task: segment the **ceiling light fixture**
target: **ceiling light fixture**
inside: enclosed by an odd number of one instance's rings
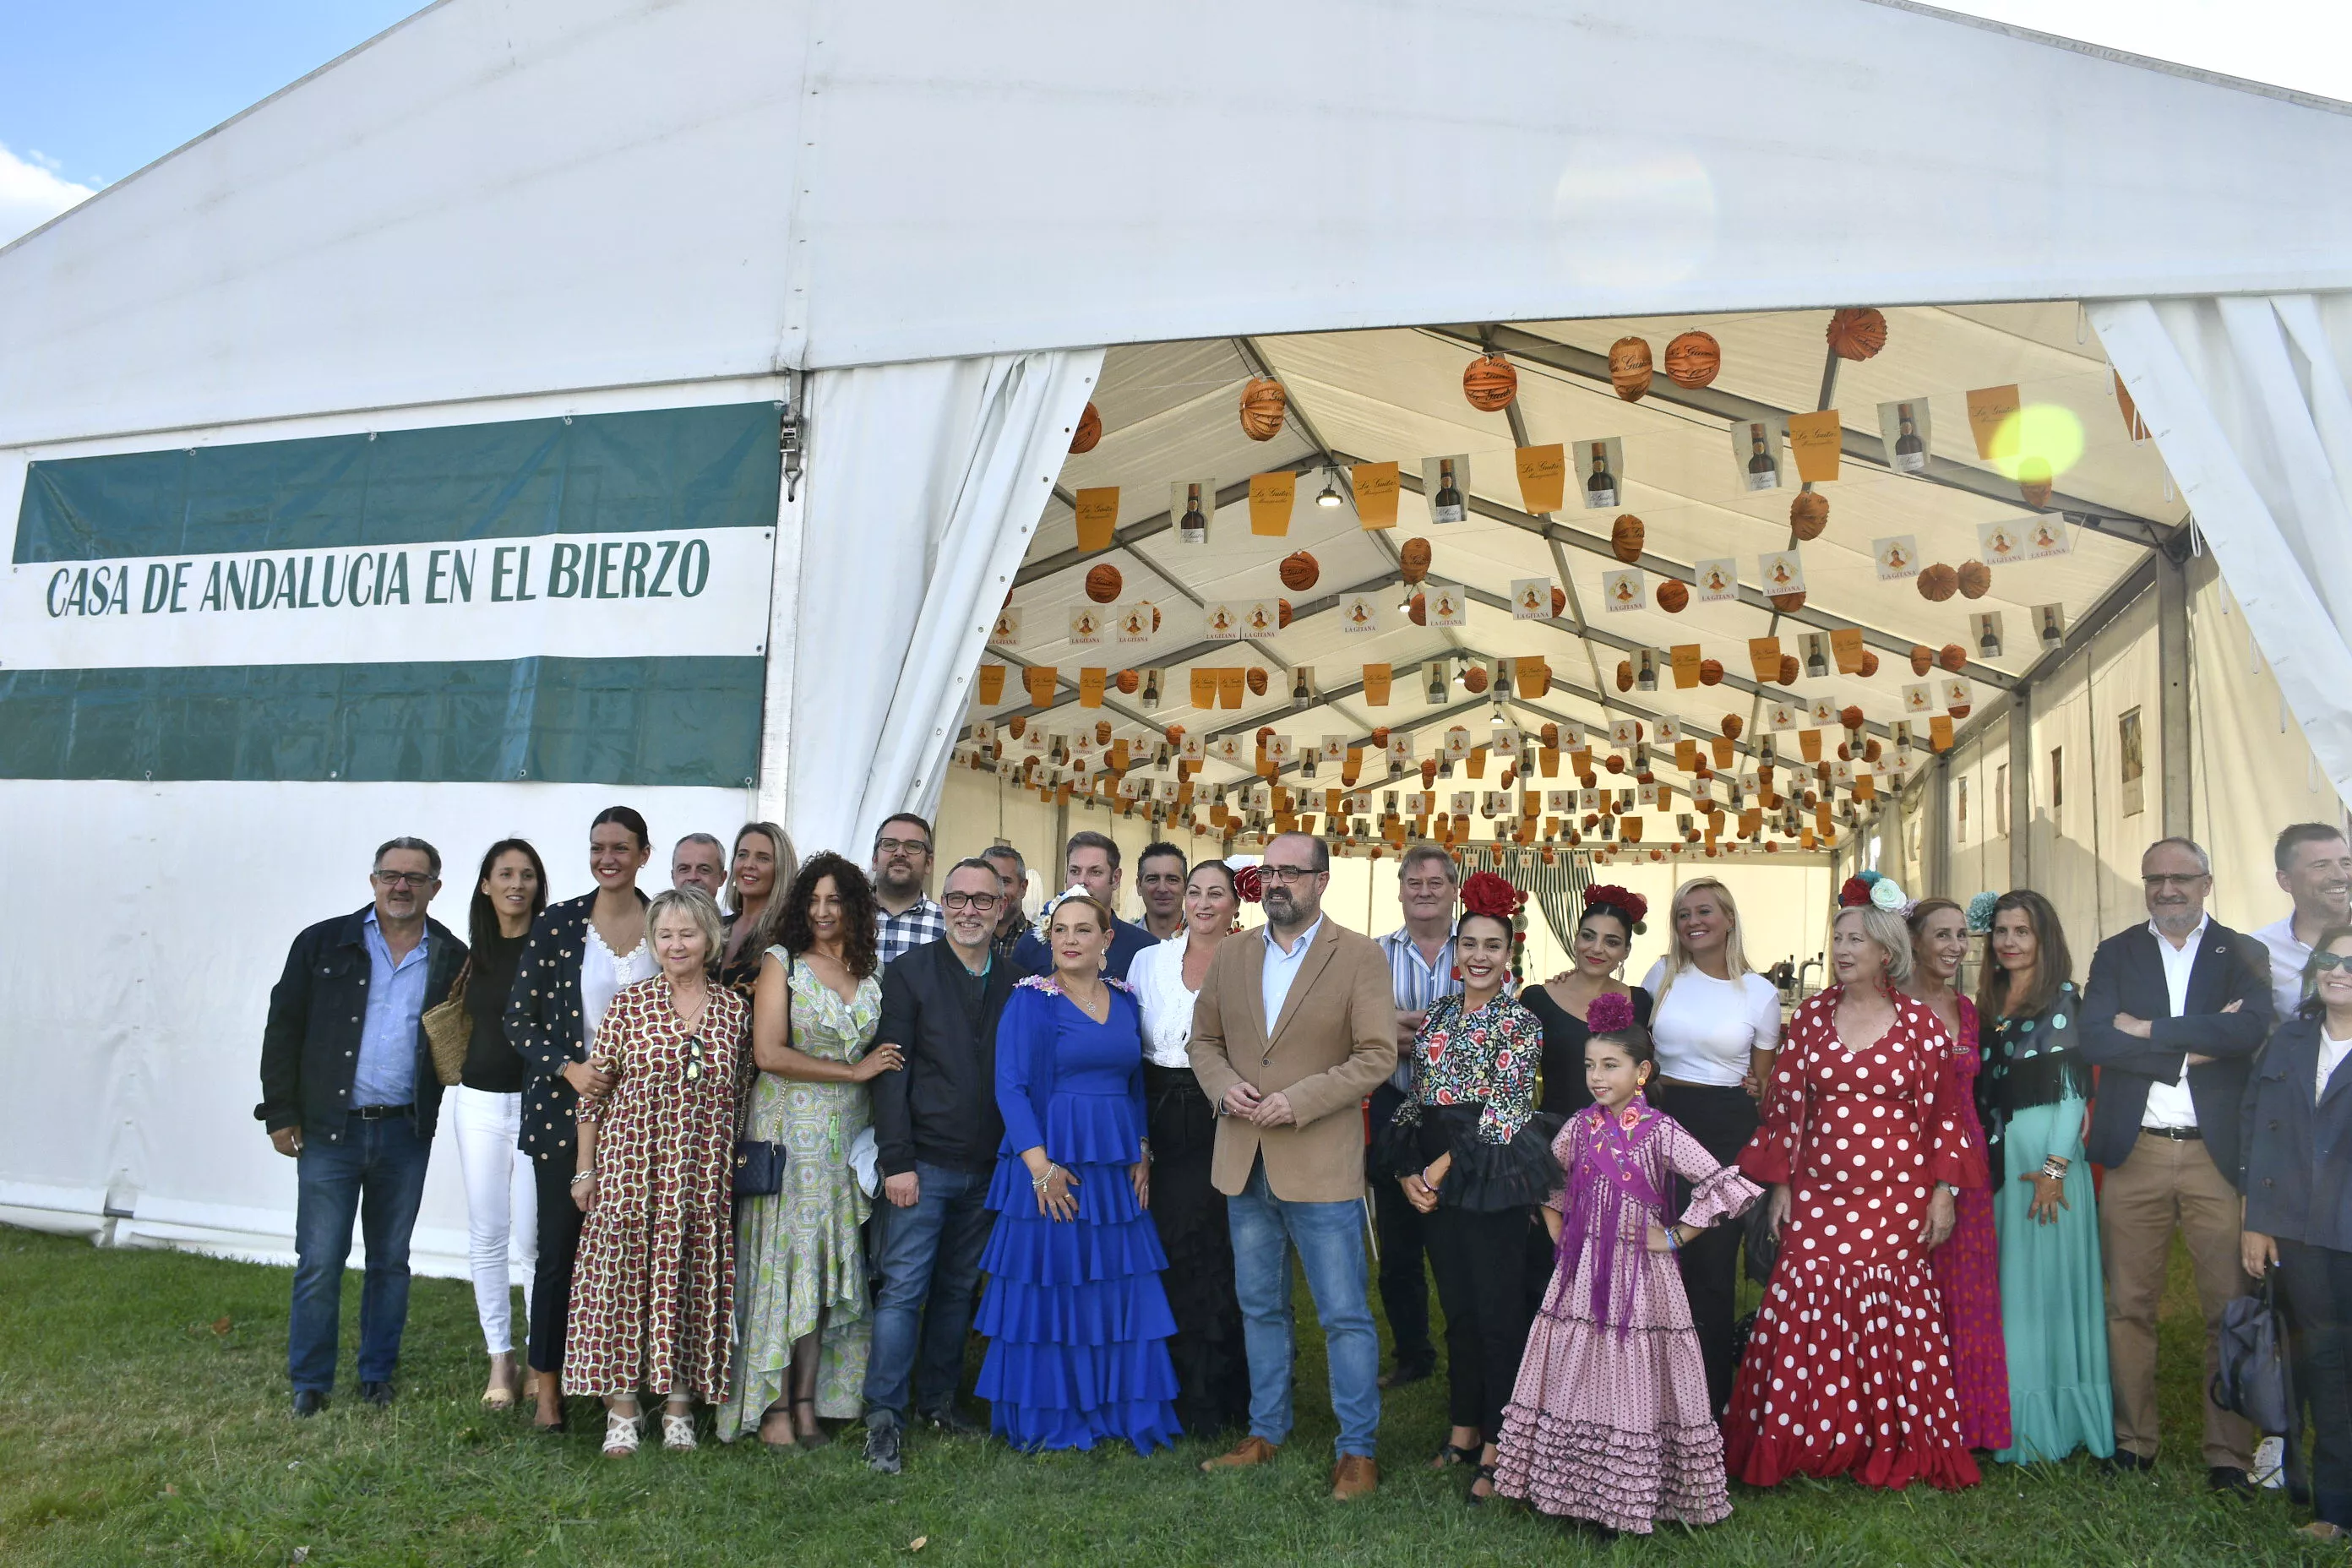
[[[1327,465],[1325,469],[1326,484],[1316,499],[1316,505],[1325,509],[1334,509],[1342,505],[1342,498],[1337,488],[1337,471],[1335,467]]]

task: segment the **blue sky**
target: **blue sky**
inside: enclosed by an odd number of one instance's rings
[[[188,141],[421,7],[419,0],[0,0],[0,243]],[[1947,6],[2159,58],[2352,100],[2352,0],[1944,0]]]

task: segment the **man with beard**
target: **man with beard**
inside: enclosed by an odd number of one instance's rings
[[[981,851],[981,858],[989,862],[999,875],[1003,898],[991,936],[991,948],[996,957],[1009,963],[1015,963],[1018,945],[1030,928],[1023,901],[1027,890],[1028,876],[1024,859],[1017,847],[999,843]]]
[[[1320,904],[1329,879],[1329,848],[1321,839],[1292,832],[1269,842],[1260,868],[1265,928],[1219,944],[1200,990],[1189,1055],[1202,1089],[1220,1108],[1211,1182],[1226,1198],[1251,1384],[1250,1433],[1234,1449],[1202,1465],[1211,1473],[1270,1463],[1292,1429],[1293,1333],[1290,1252],[1296,1247],[1324,1331],[1331,1400],[1339,1428],[1329,1495],[1342,1502],[1370,1495],[1379,1486],[1374,1450],[1381,1405],[1379,1339],[1369,1303],[1365,1245],[1362,1102],[1394,1069],[1399,1039],[1388,963],[1379,944],[1325,918]]]
[[[2316,937],[2326,929],[2352,922],[2352,847],[2341,827],[2317,822],[2290,826],[2277,837],[2274,853],[2277,883],[2293,901],[2288,916],[2251,934],[2269,952],[2275,1015],[2282,1021],[2293,1016],[2303,1000],[2303,979]]]
[[[2260,943],[2211,921],[2203,908],[2211,887],[2210,859],[2195,842],[2176,837],[2158,840],[2143,855],[2142,878],[2149,921],[2106,939],[2094,955],[2081,1008],[2084,1057],[2101,1069],[2084,1153],[2107,1169],[2097,1204],[2116,1448],[2107,1466],[2116,1474],[2152,1468],[2158,1450],[2157,1370],[2158,1319],[2173,1232],[2181,1231],[2190,1258],[2206,1329],[2205,1387],[2218,1365],[2218,1331],[2226,1305],[2251,1287],[2241,1266],[2240,1119],[2251,1063],[2270,1032],[2273,1008],[2267,955]],[[2245,1418],[2219,1406],[2208,1393],[2203,1402],[2203,1455],[2211,1490],[2248,1496],[2254,1433]]]
[[[1115,841],[1104,834],[1086,829],[1071,836],[1066,847],[1064,889],[1080,886],[1111,910],[1117,910],[1121,876],[1119,849]],[[1153,944],[1155,939],[1142,928],[1113,916],[1113,938],[1103,973],[1124,984],[1133,957]],[[1034,931],[1024,933],[1015,950],[1015,964],[1023,972],[1050,978],[1055,972],[1052,951]]]
[[[903,812],[886,818],[877,830],[872,861],[872,878],[877,907],[877,963],[884,967],[912,948],[943,939],[946,930],[943,911],[925,892],[932,857],[932,833],[927,820]]]

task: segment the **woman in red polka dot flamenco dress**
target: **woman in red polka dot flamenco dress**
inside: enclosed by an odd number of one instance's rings
[[[1944,1310],[1927,1259],[1952,1225],[1954,1192],[1985,1183],[1985,1156],[1948,1101],[1939,1025],[1930,1011],[1898,990],[1913,959],[1899,888],[1885,879],[1867,888],[1851,881],[1834,927],[1832,964],[1838,983],[1797,1008],[1774,1068],[1763,1124],[1738,1162],[1748,1177],[1767,1185],[1780,1249],[1738,1375],[1725,1426],[1728,1471],[1749,1485],[1772,1486],[1790,1476],[1850,1476],[1864,1485],[1899,1489],[1916,1479],[1949,1489],[1976,1484],[1979,1473],[1962,1440]]]

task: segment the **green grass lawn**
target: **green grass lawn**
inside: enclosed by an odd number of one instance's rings
[[[1311,1563],[1466,1564],[1596,1559],[1629,1563],[1898,1564],[2344,1563],[2348,1554],[2303,1539],[2281,1493],[2250,1503],[2209,1499],[2195,1452],[2196,1316],[2180,1257],[2166,1307],[2165,1460],[2152,1479],[2110,1484],[2081,1461],[2049,1469],[1991,1468],[1986,1485],[1968,1493],[1870,1494],[1848,1484],[1797,1482],[1768,1494],[1734,1488],[1734,1518],[1711,1530],[1597,1545],[1511,1506],[1465,1507],[1459,1479],[1421,1468],[1444,1430],[1435,1382],[1387,1401],[1382,1436],[1387,1479],[1376,1500],[1343,1508],[1323,1497],[1332,1433],[1319,1343],[1303,1336],[1298,1432],[1276,1467],[1211,1480],[1193,1465],[1214,1449],[1200,1440],[1146,1460],[1124,1450],[1029,1458],[993,1443],[914,1437],[901,1478],[870,1476],[852,1438],[812,1454],[774,1455],[752,1446],[604,1462],[583,1405],[567,1438],[535,1439],[521,1415],[491,1417],[476,1404],[486,1369],[466,1285],[421,1279],[415,1289],[398,1405],[377,1412],[350,1396],[359,1281],[350,1277],[341,1395],[327,1414],[304,1423],[290,1416],[284,1365],[289,1272],[173,1253],[99,1251],[84,1243],[0,1228],[0,1559],[9,1563]]]

